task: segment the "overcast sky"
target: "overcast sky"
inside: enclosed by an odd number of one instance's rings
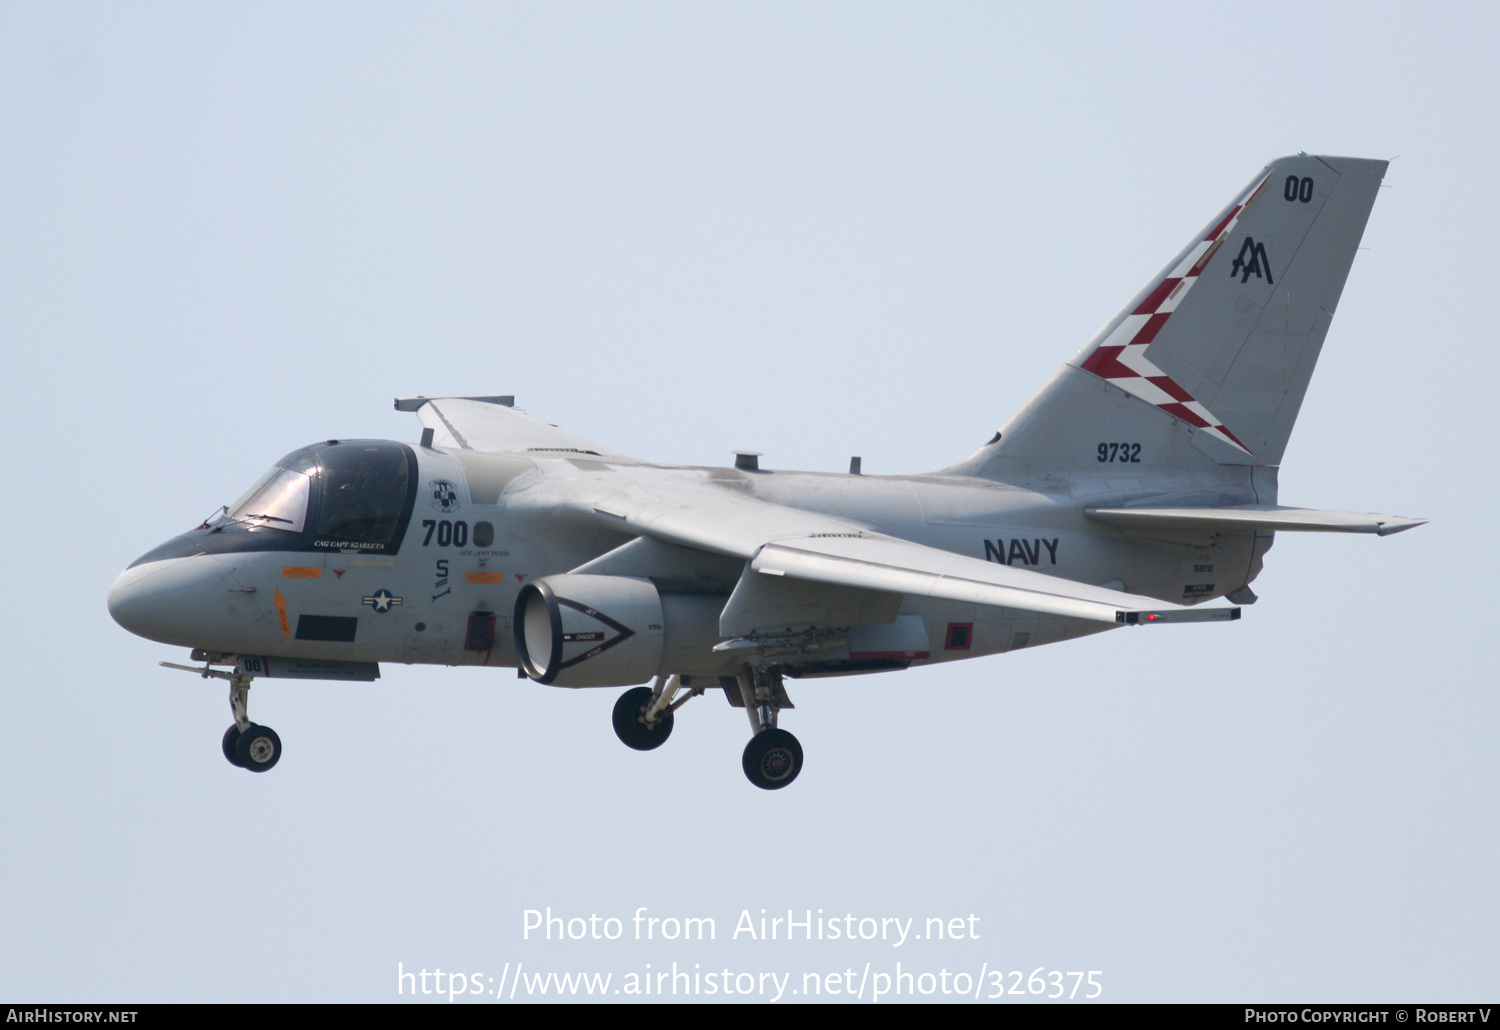
[[[42,4],[0,0],[0,333],[7,369],[0,777],[0,999],[394,1001],[402,970],[609,972],[731,971],[802,974],[1098,970],[1105,1000],[1480,1000],[1496,994],[1497,944],[1495,510],[1496,14],[1481,4]],[[775,468],[923,472],[968,455],[1269,160],[1295,150],[1393,159],[1281,472],[1283,503],[1429,517],[1432,524],[1389,539],[1281,534],[1241,623],[1127,632],[922,671],[794,686],[784,722],[808,752],[795,786],[765,794],[741,774],[745,716],[710,696],[681,710],[668,747],[630,753],[609,729],[615,691],[556,691],[496,671],[387,665],[378,684],[260,683],[251,716],[279,730],[287,756],[270,775],[247,776],[218,753],[229,714],[222,685],[157,667],[186,653],[128,635],[107,617],[108,584],[130,560],[236,497],[284,452],[328,436],[415,440],[420,426],[390,399],[412,393],[514,393],[525,410],[637,456],[722,465],[744,447]],[[731,937],[742,910],[862,918],[976,917],[977,941],[770,941]],[[557,915],[624,919],[621,941],[525,941],[524,912],[550,906]],[[713,917],[714,942],[633,941],[630,916]]]

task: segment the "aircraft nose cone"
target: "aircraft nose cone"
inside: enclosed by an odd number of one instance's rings
[[[224,603],[228,588],[228,572],[208,554],[138,564],[126,569],[116,580],[109,593],[107,604],[111,615],[119,625],[134,634],[163,643],[200,646],[209,619]]]

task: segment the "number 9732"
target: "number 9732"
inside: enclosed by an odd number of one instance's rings
[[[1117,462],[1140,463],[1140,454],[1142,445],[1138,443],[1102,443],[1097,444],[1097,461],[1101,463]]]

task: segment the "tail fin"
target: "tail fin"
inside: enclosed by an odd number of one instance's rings
[[[1298,155],[1273,162],[1083,348],[990,444],[950,471],[993,476],[1023,457],[1033,469],[1095,467],[1099,461],[1121,461],[1111,444],[1127,445],[1132,460],[1148,460],[1158,466],[1279,465],[1388,161]]]

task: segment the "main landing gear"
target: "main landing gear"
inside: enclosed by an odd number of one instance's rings
[[[743,753],[742,768],[752,784],[766,790],[777,790],[790,784],[801,771],[804,756],[799,742],[791,733],[776,726],[780,709],[793,707],[785,691],[779,667],[748,669],[741,675],[720,677],[720,685],[733,706],[746,708],[753,734]],[[693,697],[703,694],[706,688],[680,676],[659,676],[652,687],[634,687],[620,696],[613,709],[613,724],[617,737],[630,748],[643,751],[659,748],[671,735],[674,712]],[[689,692],[673,701],[684,687]]]
[[[248,693],[253,677],[242,673],[237,658],[231,654],[219,657],[236,662],[233,671],[212,669],[212,659],[202,668],[162,662],[162,666],[198,673],[205,678],[214,677],[228,680],[230,684],[229,699],[234,721],[224,734],[222,741],[223,754],[230,764],[255,772],[265,772],[276,765],[282,755],[282,745],[278,735],[271,728],[251,723],[247,716]]]
[[[653,710],[653,703],[660,694],[645,686],[628,690],[619,698],[614,707],[612,716],[614,729],[619,739],[630,748],[640,751],[652,750],[664,744],[670,735],[673,727],[673,714],[671,710],[662,711],[657,707],[651,719],[647,721],[647,713]]]
[[[799,774],[803,760],[803,753],[799,742],[789,731],[773,727],[753,736],[743,751],[742,764],[745,774],[752,784],[766,790],[775,790],[789,785]]]
[[[637,687],[626,691],[617,701],[613,710],[613,725],[617,736],[626,746],[639,751],[652,750],[664,744],[672,732],[674,712],[690,699],[703,693],[704,687],[688,687],[688,693],[674,702],[674,697],[684,684],[682,676],[658,676],[653,687]]]
[[[803,753],[799,742],[791,733],[776,726],[780,709],[793,707],[785,691],[780,668],[751,668],[734,679],[751,724],[753,736],[745,747],[742,758],[743,769],[750,782],[761,789],[774,790],[787,786],[799,775],[803,762]]]

